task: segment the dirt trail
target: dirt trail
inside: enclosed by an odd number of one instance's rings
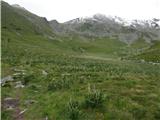
[[[24,120],[24,114],[20,112],[22,111],[20,108],[20,101],[22,92],[20,87],[19,89],[18,87],[17,92],[17,96],[16,97],[18,100],[18,104],[14,112],[14,116],[15,120]]]
[[[24,112],[22,112],[22,110],[20,108],[20,101],[21,91],[22,90],[18,89],[15,91],[17,92],[17,96],[15,98],[7,97],[9,98],[4,98],[4,100],[2,102],[2,109],[8,110],[12,110],[13,111],[12,118],[13,116],[13,120],[24,120]]]
[[[108,58],[104,57],[90,56],[85,55],[83,56],[76,56],[74,57],[81,58],[92,59],[99,60],[112,61],[120,61],[120,59],[116,58]]]

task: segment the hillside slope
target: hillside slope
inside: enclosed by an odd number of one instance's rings
[[[78,54],[101,54],[104,56],[108,54],[113,54],[113,53],[118,51],[122,48],[126,46],[126,44],[116,39],[111,39],[107,37],[100,37],[102,38],[95,37],[89,38],[91,37],[83,37],[77,34],[73,34],[69,36],[57,35],[52,30],[49,23],[46,19],[43,18],[33,14],[17,5],[11,6],[8,4],[4,2],[2,2],[2,52],[3,50],[2,55],[7,55],[6,52],[11,53],[14,51],[22,52],[25,49],[29,50],[36,49],[41,49],[45,51],[49,51],[53,53],[53,54],[57,52],[54,51],[58,51],[61,53],[66,52],[64,53],[69,53],[76,54],[78,51]],[[57,29],[56,26],[55,29]]]
[[[144,61],[156,63],[160,63],[160,42],[156,41],[154,41],[153,45],[151,45],[148,49],[144,50],[138,54],[131,57],[132,59]]]
[[[9,31],[13,31],[17,33],[18,34],[24,33],[25,34],[34,34],[41,35],[47,37],[52,37],[54,35],[53,32],[53,31],[49,25],[47,20],[46,19],[35,15],[24,9],[19,8],[14,6],[10,6],[9,4],[2,1],[1,3],[2,11],[2,31],[4,30]]]

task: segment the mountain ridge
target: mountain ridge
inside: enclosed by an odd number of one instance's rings
[[[99,13],[94,15],[90,17],[83,17],[74,19],[63,23],[59,23],[57,20],[53,20],[49,21],[44,17],[40,17],[30,12],[24,8],[19,5],[15,4],[17,5],[11,5],[12,9],[14,9],[15,12],[24,17],[28,20],[34,25],[37,30],[35,31],[40,31],[41,33],[39,34],[43,34],[51,38],[56,34],[59,36],[67,36],[69,37],[70,35],[75,36],[75,35],[85,37],[107,37],[117,39],[128,44],[132,44],[135,41],[139,39],[143,39],[147,42],[150,42],[156,40],[160,40],[160,27],[159,22],[160,24],[160,19],[154,18],[151,20],[135,20],[129,21],[117,16],[107,16]]]
[[[100,14],[96,14],[91,17],[87,17],[83,18],[84,17],[74,19],[63,23],[58,23],[57,21],[56,25],[50,21],[50,25],[51,25],[53,29],[54,27],[58,28],[58,31],[55,31],[60,34],[64,34],[69,32],[74,34],[76,33],[81,35],[85,35],[99,37],[105,37],[103,36],[111,37],[115,38],[115,36],[117,36],[116,38],[119,39],[124,42],[129,43],[131,43],[138,39],[144,39],[148,42],[155,40],[158,40],[160,37],[160,27],[159,25],[160,19],[144,20],[139,20],[127,21],[121,18],[116,16],[114,17],[108,17],[104,15]],[[127,39],[130,38],[130,40]]]

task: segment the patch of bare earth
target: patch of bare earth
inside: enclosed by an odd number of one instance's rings
[[[20,103],[19,98],[11,98],[7,97],[9,98],[4,98],[4,100],[2,100],[2,109],[6,110],[7,111],[13,111],[12,114],[13,112],[12,116],[13,120],[24,120],[24,113],[25,111],[24,110],[22,111],[19,106],[20,106]]]

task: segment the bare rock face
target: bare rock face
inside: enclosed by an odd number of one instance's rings
[[[7,76],[1,79],[1,82],[2,86],[5,85],[6,82],[13,81],[14,80],[12,76],[10,75],[8,76]]]
[[[147,41],[145,42],[149,42],[153,40],[157,40],[160,39],[160,19],[144,20],[134,20],[128,21],[119,17],[116,16],[114,17],[109,16],[108,18],[107,16],[100,14],[96,14],[91,17],[83,18],[78,18],[68,21],[64,23],[58,23],[56,20],[50,21],[50,26],[59,34],[67,35],[74,34],[80,35],[83,36],[104,37],[110,37],[117,36],[117,37],[119,40],[129,44],[133,42],[138,39],[143,39]]]

